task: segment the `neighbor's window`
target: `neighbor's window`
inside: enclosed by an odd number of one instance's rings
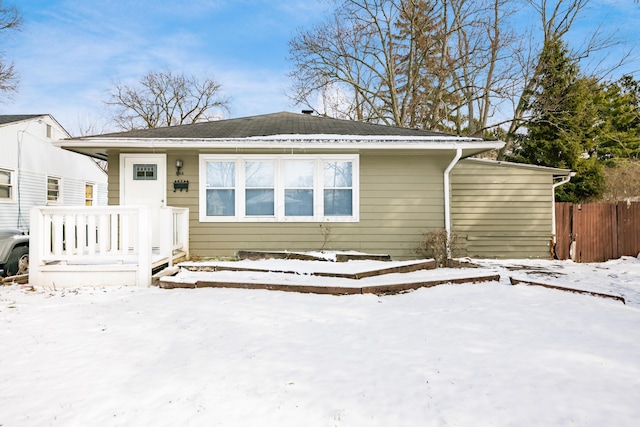
[[[13,200],[13,171],[5,169],[0,169],[0,201],[8,201]]]
[[[47,202],[51,204],[55,204],[60,202],[61,184],[61,179],[57,177],[53,177],[49,176],[47,179]]]
[[[264,155],[200,155],[201,181],[207,184],[200,189],[200,221],[358,221],[358,155],[284,155],[280,156]]]
[[[85,186],[85,206],[93,206],[95,202],[95,196],[94,198],[95,190],[95,184],[91,183],[86,183]]]

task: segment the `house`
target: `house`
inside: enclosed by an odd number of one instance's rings
[[[50,114],[40,115],[0,115],[0,228],[14,228],[26,232],[30,232],[29,211],[32,206],[92,206],[107,205],[107,175],[91,157],[68,151],[52,145],[53,141],[71,137]]]
[[[554,233],[553,195],[555,187],[569,180],[569,170],[473,159],[474,155],[502,147],[503,142],[301,114],[282,112],[258,116],[59,140],[56,146],[109,161],[109,205],[148,205],[154,248],[162,235],[157,214],[163,206],[188,208],[189,253],[202,257],[231,257],[239,250],[354,250],[372,253],[387,253],[398,259],[416,257],[415,250],[425,232],[442,228],[457,235],[454,255],[499,258],[527,257],[550,258]]]

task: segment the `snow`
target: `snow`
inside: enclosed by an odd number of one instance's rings
[[[596,264],[577,264],[565,261],[502,261],[470,260],[481,268],[463,270],[471,275],[501,274],[501,281],[466,285],[444,285],[393,296],[358,295],[338,296],[238,289],[88,288],[32,291],[17,285],[0,287],[0,426],[177,426],[365,426],[602,425],[635,426],[640,418],[640,271],[640,261],[633,257]],[[625,296],[626,305],[614,300],[525,285],[509,286],[508,277]],[[452,277],[462,270],[442,269],[437,274]],[[232,273],[239,277],[256,273]],[[423,277],[435,274],[425,270]]]

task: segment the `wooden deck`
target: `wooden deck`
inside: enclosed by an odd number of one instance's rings
[[[349,267],[358,270],[357,263],[339,266],[332,262],[304,261],[296,257],[296,261],[289,261],[291,268],[275,268],[247,267],[247,263],[233,262],[184,263],[179,266],[188,273],[182,276],[167,276],[159,278],[157,285],[164,289],[187,288],[228,288],[272,290],[290,292],[339,295],[367,294],[386,295],[402,293],[421,288],[447,284],[477,283],[500,280],[500,276],[496,274],[480,274],[461,269],[454,274],[436,270],[434,260],[423,260],[399,262],[382,261],[376,264],[376,268],[349,272],[339,271]],[[296,268],[296,262],[298,267],[302,264],[304,268]]]

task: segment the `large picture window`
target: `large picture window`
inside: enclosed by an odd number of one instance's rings
[[[200,179],[207,184],[200,187],[200,222],[217,221],[338,221],[349,222],[358,221],[358,187],[359,159],[357,155],[287,155],[283,156],[255,155],[236,156],[230,155],[200,155]]]

